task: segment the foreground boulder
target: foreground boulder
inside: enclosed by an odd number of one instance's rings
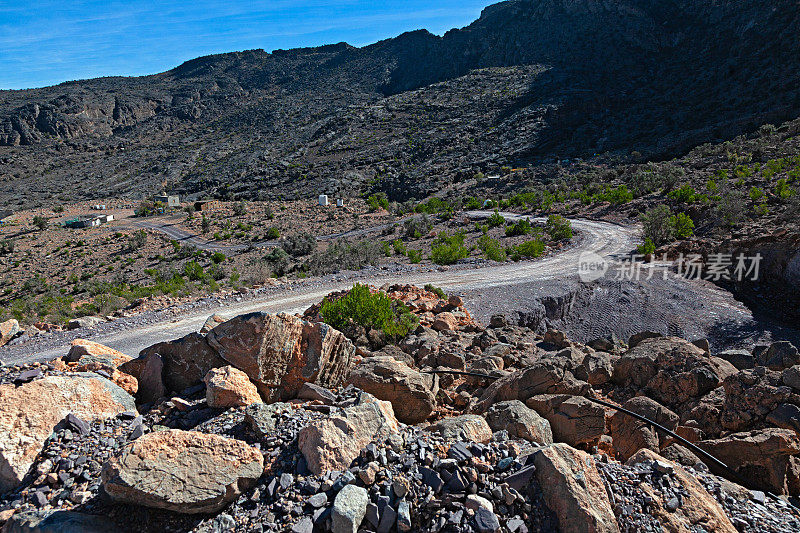
[[[3,533],[116,533],[120,528],[113,522],[105,517],[72,511],[58,510],[49,510],[45,511],[35,510],[36,511],[17,512],[12,516],[3,529]]]
[[[132,360],[130,356],[102,344],[83,339],[74,339],[68,353],[63,359],[73,370],[81,372],[91,372],[102,371],[108,374],[109,378],[131,395],[136,395],[138,391],[138,379],[124,372],[117,370],[120,366]]]
[[[354,368],[348,378],[348,382],[382,400],[391,401],[397,419],[405,423],[412,424],[424,421],[432,413],[436,406],[437,381],[434,375],[428,374],[422,374],[410,368],[405,364],[389,356],[378,356],[368,358]]]
[[[70,413],[86,422],[112,417],[123,411],[135,411],[134,399],[121,388],[107,379],[89,373],[66,376],[48,376],[17,387],[13,385],[0,385],[0,492],[6,492],[16,487],[22,480],[55,427]]]
[[[431,425],[428,429],[432,432],[438,432],[446,441],[459,441],[483,443],[490,441],[492,438],[492,431],[486,420],[481,415],[461,415],[461,416],[446,418]]]
[[[225,408],[247,406],[256,403],[262,403],[257,388],[252,384],[245,373],[231,366],[224,367],[210,370],[205,376],[204,381],[206,385],[206,400],[210,408]]]
[[[207,336],[208,343],[225,362],[243,370],[258,388],[261,395],[267,402],[294,399],[304,383],[311,382],[326,387],[339,386],[349,374],[354,363],[355,347],[342,333],[323,323],[305,321],[295,316],[283,313],[273,314],[258,312],[236,317],[212,329]]]
[[[160,397],[159,390],[162,386],[164,390],[178,392],[201,382],[205,376],[211,369],[221,367],[227,364],[206,341],[205,337],[197,333],[192,333],[174,341],[158,343],[141,351],[138,358],[123,365],[120,369],[138,378],[148,358],[156,354],[160,356],[163,365],[161,371],[161,384],[150,380],[151,388],[146,387],[140,378],[140,397],[156,398]]]
[[[298,436],[298,446],[306,460],[310,471],[318,475],[325,472],[349,468],[352,462],[366,445],[373,441],[384,439],[390,435],[398,433],[399,427],[393,411],[391,403],[377,399],[368,393],[361,393],[355,405],[344,409],[342,414],[313,422],[301,430]]]
[[[588,383],[575,379],[573,373],[561,366],[549,361],[543,361],[536,363],[529,367],[498,379],[488,387],[474,407],[474,411],[480,413],[484,412],[493,404],[500,401],[516,400],[525,401],[532,396],[546,394],[559,394],[582,395],[586,393],[590,387]]]
[[[594,463],[594,459],[586,453],[575,449],[565,444],[555,444],[538,450],[534,455],[535,473],[547,505],[558,517],[559,530],[563,533],[604,532],[615,533],[620,531],[601,477]]]
[[[655,451],[659,450],[660,441],[658,432],[649,424],[641,421],[621,411],[616,411],[611,420],[611,431],[614,447],[621,459],[625,461],[641,449],[647,449]],[[679,418],[677,414],[648,397],[634,397],[625,402],[622,407],[657,423],[673,431],[677,428]]]
[[[147,434],[125,447],[120,455],[112,458],[104,465],[101,476],[104,490],[115,501],[189,514],[217,512],[254,485],[263,472],[263,457],[258,450],[241,441],[215,435],[191,431],[167,430]]]
[[[559,395],[539,395],[528,399],[526,405],[543,417],[549,422],[552,431],[553,439],[557,442],[564,442],[572,446],[596,443],[605,433],[605,412],[602,407],[581,396]]]
[[[11,319],[0,323],[0,346],[7,344],[10,340],[20,332],[20,327],[18,321],[15,319]]]
[[[671,474],[676,478],[682,489],[682,497],[677,508],[671,509],[660,493],[646,483],[640,484],[640,488],[649,496],[651,501],[650,512],[656,516],[666,531],[707,531],[733,533],[737,531],[717,501],[701,484],[695,477],[690,475],[679,465],[666,459],[651,450],[643,449],[630,458],[627,465],[645,464],[663,472]]]
[[[719,358],[711,357],[702,349],[686,340],[675,337],[656,337],[642,340],[615,361],[612,379],[618,385],[635,387],[641,389],[649,396],[666,406],[678,406],[694,398],[700,397],[719,386],[725,378],[736,373],[737,369],[729,362]]]
[[[773,428],[763,430],[741,433],[735,433],[719,439],[702,441],[696,443],[700,448],[717,458],[741,475],[750,484],[751,488],[783,494],[796,495],[800,494],[800,457],[800,437],[792,430]]]
[[[493,431],[506,430],[511,438],[519,438],[542,444],[553,444],[553,436],[549,422],[517,399],[505,402],[500,402],[490,407],[486,414],[486,420]]]

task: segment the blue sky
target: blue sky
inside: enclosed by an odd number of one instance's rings
[[[280,0],[247,2],[204,0],[130,0],[126,1],[72,0],[0,0],[0,89],[16,89],[47,86],[65,81],[112,75],[140,75],[165,71],[185,61],[202,55],[257,48],[268,50],[344,42],[361,46],[411,30],[424,28],[438,35],[453,27],[463,27],[479,16],[481,9],[494,0],[413,0],[381,2],[357,0]]]

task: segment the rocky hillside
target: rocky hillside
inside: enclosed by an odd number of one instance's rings
[[[57,202],[78,197],[120,195],[139,196],[165,187],[189,194],[212,194],[225,198],[306,196],[321,190],[351,194],[382,188],[393,198],[422,197],[448,183],[484,171],[607,152],[627,158],[635,150],[644,158],[677,154],[701,142],[728,138],[766,123],[794,119],[798,105],[798,11],[789,0],[767,3],[622,0],[611,2],[551,0],[513,0],[488,7],[474,24],[439,37],[420,30],[358,49],[345,44],[268,53],[257,50],[197,58],[165,73],[136,78],[101,78],[34,90],[0,92],[0,199],[12,206]]]
[[[8,531],[180,531],[402,532],[667,531],[790,532],[800,529],[800,514],[788,498],[800,494],[798,419],[800,400],[800,355],[793,345],[780,341],[754,350],[710,353],[708,343],[642,332],[624,342],[600,338],[583,345],[552,329],[541,335],[495,314],[487,327],[474,320],[457,295],[448,297],[415,287],[395,285],[384,289],[397,306],[403,301],[419,322],[411,334],[390,343],[384,331],[351,324],[341,332],[317,321],[318,305],[303,315],[252,313],[221,322],[212,316],[200,332],[147,348],[136,359],[91,341],[76,340],[67,355],[54,361],[0,369],[0,520]],[[660,424],[660,430],[634,416]]]

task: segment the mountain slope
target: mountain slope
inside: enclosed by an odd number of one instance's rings
[[[552,158],[585,157],[604,152],[627,157],[633,150],[654,158],[678,154],[702,142],[729,138],[763,124],[794,118],[800,106],[800,46],[795,36],[800,28],[800,15],[794,2],[690,1],[515,0],[490,6],[468,27],[438,36],[418,30],[359,49],[343,44],[268,53],[258,50],[201,57],[162,74],[135,78],[101,78],[24,91],[0,91],[0,200],[19,205],[105,195],[139,196],[166,187],[190,194],[213,194],[225,198],[301,196],[321,191],[352,195],[370,189],[384,189],[394,198],[423,196],[461,178],[506,165],[521,166]]]

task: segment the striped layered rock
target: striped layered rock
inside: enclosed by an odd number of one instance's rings
[[[294,398],[305,383],[312,383],[330,388],[341,385],[349,374],[355,362],[355,347],[342,333],[323,323],[305,321],[293,315],[257,312],[236,317],[212,329],[207,336],[208,343],[225,362],[245,372],[267,402],[281,401]]]
[[[244,492],[253,487],[263,472],[263,457],[258,450],[241,441],[216,435],[190,431],[168,430],[146,434],[124,448],[121,454],[110,459],[103,467],[101,475],[104,490],[115,501],[189,514],[217,512]]]
[[[92,421],[112,417],[123,411],[135,411],[134,399],[119,386],[110,381],[95,374],[78,374],[66,376],[48,376],[17,387],[11,384],[0,385],[0,493],[12,490],[21,482],[56,425],[71,413],[85,421]]]

